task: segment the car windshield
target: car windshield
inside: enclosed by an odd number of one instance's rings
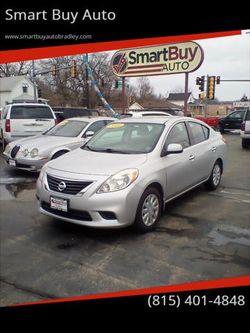
[[[138,123],[112,123],[108,125],[93,137],[87,144],[82,147],[82,149],[93,151],[113,153],[132,154],[148,153],[153,150],[163,130],[164,125],[160,124],[144,123]]]
[[[88,123],[83,121],[71,120],[64,120],[54,127],[42,134],[44,135],[53,136],[72,137],[77,137],[87,125]]]

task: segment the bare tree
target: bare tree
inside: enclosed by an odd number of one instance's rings
[[[48,89],[43,88],[44,92],[43,97],[49,99],[51,105],[60,105],[64,106],[68,105],[75,106],[87,106],[87,102],[88,84],[86,74],[86,69],[81,55],[75,56],[56,58],[41,61],[38,65],[42,72],[51,71],[52,66],[56,66],[56,74],[54,77],[51,72],[38,78]],[[105,53],[103,54],[94,54],[89,57],[89,64],[93,72],[93,75],[95,80],[103,94],[107,99],[111,99],[115,78],[111,70],[109,54]],[[101,103],[94,90],[89,87],[89,94],[92,108],[96,107]],[[76,60],[77,66],[77,74],[76,78],[71,78],[71,72],[72,60]]]
[[[137,79],[137,86],[138,98],[142,101],[149,98],[154,96],[153,88],[150,83],[149,79],[146,77],[141,77]]]
[[[11,63],[1,64],[0,67],[0,77],[21,76],[19,75],[30,75],[31,73],[31,69],[32,65],[31,62],[18,62],[16,63]]]

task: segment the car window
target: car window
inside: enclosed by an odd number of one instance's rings
[[[13,119],[54,119],[53,114],[50,108],[45,106],[13,106],[12,105],[10,118]]]
[[[246,111],[245,121],[246,120],[250,120],[250,110]]]
[[[235,120],[242,118],[243,118],[243,116],[244,112],[240,111],[236,112],[235,112],[229,115],[228,118],[231,119],[237,119]]]
[[[97,121],[93,123],[88,127],[87,131],[93,131],[94,133],[98,132],[101,128],[105,126],[105,121],[103,120],[99,121]]]
[[[183,122],[179,122],[181,123],[176,124],[170,131],[167,138],[165,144],[166,149],[168,145],[172,143],[181,144],[183,148],[190,146],[190,142],[188,134],[185,123]]]
[[[195,145],[196,144],[206,140],[209,137],[206,137],[206,133],[204,129],[202,129],[206,127],[194,122],[189,122],[189,124],[193,139]]]
[[[57,125],[55,126],[51,129],[44,133],[44,135],[54,136],[73,137],[74,137],[78,136],[87,125],[88,123],[86,122],[74,120],[64,120]]]
[[[108,124],[114,121],[115,120],[109,119],[111,120],[107,120],[103,121],[106,123],[104,124]]]
[[[210,135],[209,131],[210,132],[208,128],[206,126],[202,126],[203,131],[204,133],[205,139],[208,139],[209,137],[209,133]]]

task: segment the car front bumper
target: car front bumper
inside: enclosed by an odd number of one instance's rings
[[[51,191],[46,183],[39,178],[37,181],[37,195],[39,211],[44,214],[61,220],[85,226],[99,228],[119,228],[131,225],[135,219],[138,204],[142,193],[140,187],[133,184],[122,190],[114,192],[98,194],[96,192],[100,185],[109,177],[105,176],[95,176],[95,180],[91,186],[83,193],[79,195],[70,195],[59,192]],[[50,208],[50,200],[51,196],[53,197],[67,200],[69,209],[67,213]]]
[[[30,171],[36,172],[40,170],[45,163],[50,159],[46,158],[41,158],[39,157],[31,159],[29,158],[21,158],[17,157],[13,158],[8,154],[7,153],[3,153],[3,156],[7,164],[11,167],[20,169]],[[14,161],[13,164],[9,164],[12,163],[9,161]]]

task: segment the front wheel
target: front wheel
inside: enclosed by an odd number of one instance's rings
[[[135,228],[140,232],[144,233],[152,230],[155,228],[160,217],[162,212],[162,199],[161,195],[157,189],[153,187],[148,187],[144,192],[142,196],[138,205],[135,222],[134,223]]]
[[[213,167],[211,174],[209,178],[205,184],[206,188],[211,191],[216,189],[219,185],[221,180],[222,170],[221,163],[218,161],[217,160]]]
[[[249,140],[242,138],[242,148],[244,149],[248,148],[248,146]]]
[[[224,134],[225,132],[224,128],[221,126],[219,126],[219,130],[221,134]]]

